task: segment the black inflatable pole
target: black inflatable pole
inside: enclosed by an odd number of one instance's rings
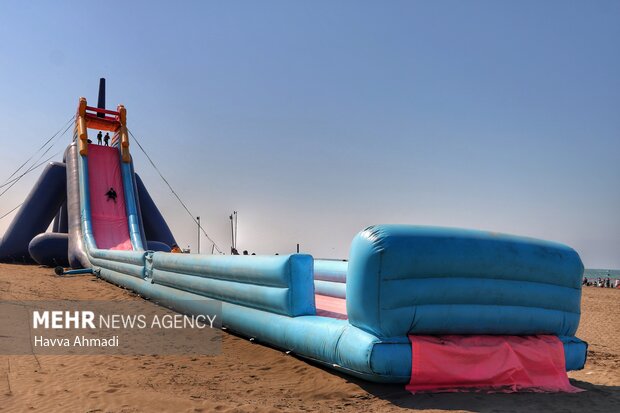
[[[97,107],[101,109],[105,109],[106,92],[105,89],[105,78],[100,78],[99,85],[98,99],[98,103]],[[97,113],[97,117],[103,117],[106,115],[103,113]]]
[[[93,270],[92,268],[82,269],[64,270],[63,266],[58,266],[54,268],[54,270],[55,274],[60,276],[67,275],[91,274],[95,272]]]

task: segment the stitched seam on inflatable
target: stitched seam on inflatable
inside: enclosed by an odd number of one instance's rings
[[[581,290],[581,284],[577,288],[576,286],[546,282],[537,281],[529,280],[522,280],[511,278],[503,278],[491,276],[489,277],[473,276],[469,277],[465,276],[460,276],[446,275],[444,276],[414,276],[395,278],[384,279],[384,282],[399,281],[411,280],[424,279],[447,279],[447,280],[455,278],[464,279],[494,280],[507,281],[522,282],[526,282],[545,285],[555,286],[560,287]]]
[[[267,283],[263,283],[253,282],[246,280],[240,280],[231,278],[227,278],[215,276],[210,273],[204,274],[198,274],[193,272],[177,269],[167,268],[163,266],[155,267],[153,269],[166,272],[198,277],[206,279],[210,279],[247,284],[277,288],[289,288],[289,285],[283,284]]]
[[[555,311],[561,313],[566,313],[571,314],[580,315],[580,313],[569,311],[537,306],[513,305],[488,304],[476,303],[451,303],[447,304],[443,303],[438,303],[434,304],[428,304],[406,305],[398,307],[382,308],[382,310],[395,310],[404,308],[415,307],[438,306],[492,306],[506,308],[514,307],[525,308],[537,309],[551,311]]]
[[[159,285],[194,294],[201,296],[218,300],[242,306],[261,310],[277,314],[283,315],[290,316],[290,308],[282,310],[274,307],[267,307],[259,304],[247,302],[238,301],[234,301],[227,297],[220,295],[206,292],[202,291],[189,287],[180,288],[177,286],[164,282],[160,280],[154,280],[154,284]],[[140,279],[135,277],[133,278]]]

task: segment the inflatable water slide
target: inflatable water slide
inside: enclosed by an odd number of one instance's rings
[[[588,344],[575,337],[579,322],[583,265],[578,254],[568,246],[552,242],[483,231],[403,225],[379,225],[366,228],[353,239],[348,262],[319,260],[305,254],[266,256],[206,255],[169,253],[175,239],[134,170],[126,124],[126,109],[120,105],[115,111],[87,106],[86,98],[80,98],[76,119],[74,139],[65,152],[65,163],[50,163],[0,242],[0,260],[32,260],[49,265],[65,263],[74,268],[90,268],[98,277],[132,290],[153,301],[186,313],[200,312],[200,300],[219,300],[222,304],[222,325],[235,332],[356,377],[376,382],[405,383],[411,391],[445,390],[471,387],[572,391],[565,372],[583,368]],[[89,144],[88,129],[112,132],[111,146]],[[53,219],[52,232],[44,232]]]
[[[74,142],[65,151],[63,162],[49,162],[0,241],[0,261],[35,263],[51,266],[59,265],[80,268],[88,265],[84,246],[85,239],[82,227],[82,214],[90,213],[87,230],[91,236],[96,232],[97,245],[102,249],[129,250],[133,248],[168,251],[176,242],[166,222],[139,176],[133,173],[133,163],[121,161],[118,156],[121,146],[121,131],[126,131],[126,126],[120,126],[126,112],[125,107],[119,106],[117,111],[88,107],[85,99],[81,99],[74,135]],[[100,130],[113,132],[112,146],[89,145],[84,125]],[[109,188],[116,188],[117,200],[107,202],[105,195]],[[82,128],[84,146],[78,151],[77,128]],[[89,191],[100,196],[85,195],[83,191]],[[87,206],[87,211],[81,209],[81,205]],[[46,232],[51,223],[52,231]],[[82,176],[78,168],[84,168]],[[92,156],[87,157],[89,149]]]

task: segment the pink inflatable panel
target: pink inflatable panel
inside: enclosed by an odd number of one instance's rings
[[[94,237],[98,248],[102,249],[123,250],[132,250],[128,227],[120,163],[120,155],[117,148],[90,144],[88,148],[88,173],[91,209],[91,215]],[[112,187],[117,194],[116,203],[105,195]]]
[[[346,308],[346,301],[345,299],[315,294],[315,304],[318,317],[319,316],[341,319],[348,319]]]
[[[451,392],[469,390],[481,390],[507,393],[520,391],[541,392],[577,392],[582,391],[570,384],[566,373],[564,351],[562,343],[556,336],[545,335],[533,336],[492,336],[488,335],[468,336],[423,336],[409,335],[412,346],[412,368],[411,381],[405,388],[412,392]]]

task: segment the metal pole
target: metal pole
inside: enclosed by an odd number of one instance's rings
[[[201,229],[200,220],[200,216],[197,216],[198,231],[197,246],[197,253],[200,254],[200,235]]]
[[[231,254],[232,254],[235,247],[234,231],[233,218],[233,214],[232,214],[228,217],[230,218],[231,228]]]

